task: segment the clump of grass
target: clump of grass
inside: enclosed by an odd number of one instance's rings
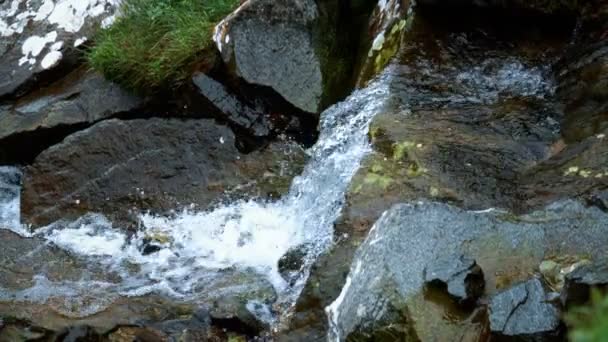
[[[608,295],[603,295],[601,291],[594,289],[591,293],[591,301],[589,305],[575,308],[571,310],[566,314],[565,319],[569,326],[569,340],[573,342],[601,342],[608,341]]]
[[[88,53],[88,60],[92,68],[102,73],[107,78],[137,92],[148,93],[180,82],[188,76],[190,67],[212,42],[211,38],[214,25],[238,6],[239,0],[123,0],[120,11],[121,15],[112,26],[99,32],[95,40],[96,44]]]

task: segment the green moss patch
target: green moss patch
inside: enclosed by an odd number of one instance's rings
[[[577,307],[569,310],[565,317],[570,329],[569,335],[569,339],[574,342],[599,342],[608,340],[608,295],[604,294],[599,289],[594,289],[591,293],[591,302],[586,306]]]
[[[112,26],[99,32],[95,40],[97,44],[88,52],[88,60],[91,66],[109,79],[137,92],[149,93],[159,88],[178,84],[189,75],[191,66],[199,61],[206,48],[211,45],[214,25],[238,6],[239,0],[124,0],[120,10],[121,14]]]

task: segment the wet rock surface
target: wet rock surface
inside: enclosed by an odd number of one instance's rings
[[[328,308],[330,328],[344,338],[353,332],[372,332],[382,327],[374,325],[391,306],[396,307],[406,318],[392,323],[408,326],[422,340],[442,340],[467,334],[475,340],[483,334],[483,320],[473,318],[479,313],[458,310],[440,297],[424,292],[424,269],[432,267],[434,260],[461,253],[475,259],[484,272],[486,280],[485,296],[497,295],[490,303],[490,314],[491,329],[513,335],[540,332],[553,332],[559,323],[558,312],[548,302],[547,292],[538,279],[525,282],[536,270],[544,255],[588,256],[593,259],[601,259],[603,255],[599,247],[607,241],[601,241],[608,227],[606,214],[596,208],[586,208],[578,202],[557,203],[543,210],[519,217],[499,212],[470,212],[440,203],[421,202],[417,204],[398,204],[381,217],[357,252],[342,292]],[[520,316],[505,322],[515,307],[522,311]],[[442,320],[448,314],[454,320]],[[535,316],[535,320],[525,318]],[[578,234],[571,233],[574,228]],[[517,285],[522,280],[525,284]]]
[[[80,56],[78,48],[86,39],[92,36],[100,24],[111,17],[115,11],[118,1],[107,0],[99,1],[32,1],[11,0],[0,3],[0,19],[3,23],[0,27],[0,35],[2,39],[0,43],[0,99],[11,96],[20,95],[48,80],[55,79],[78,64]]]
[[[607,234],[608,144],[607,108],[608,6],[604,1],[418,1],[415,9],[409,1],[249,0],[219,25],[214,37],[224,65],[203,65],[193,82],[197,96],[158,102],[137,114],[142,102],[95,74],[79,70],[78,47],[114,9],[115,1],[77,2],[0,0],[0,105],[0,162],[24,163],[23,221],[37,228],[59,220],[77,220],[65,226],[53,225],[28,239],[0,230],[0,341],[26,339],[192,341],[245,341],[274,329],[277,294],[268,280],[252,272],[227,267],[193,285],[195,298],[182,299],[154,293],[122,296],[148,279],[136,265],[104,267],[103,258],[84,259],[43,239],[56,230],[95,226],[98,211],[134,234],[140,212],[171,214],[186,207],[201,210],[240,199],[281,197],[307,159],[299,147],[275,137],[285,134],[313,142],[318,112],[348,93],[356,82],[362,88],[378,75],[388,90],[378,96],[386,100],[367,133],[372,147],[350,185],[340,219],[335,226],[335,245],[317,260],[285,330],[271,338],[283,341],[326,341],[328,332],[342,340],[562,340],[559,309],[587,301],[590,287],[608,284],[602,260]],[[18,172],[0,172],[0,198],[13,199],[7,213],[0,211],[0,221],[13,228],[21,179]],[[305,247],[289,250],[277,264],[278,271],[291,287],[300,278],[307,254]],[[136,247],[142,258],[160,258],[172,242],[163,234],[149,234]],[[52,19],[65,9],[79,15],[78,21]],[[354,116],[366,103],[349,104]],[[230,127],[200,117],[217,119]]]
[[[25,238],[1,229],[0,238],[2,273],[0,280],[0,316],[5,325],[0,327],[0,337],[28,334],[61,334],[69,327],[89,327],[84,330],[79,329],[69,332],[84,331],[98,336],[111,332],[116,326],[127,325],[146,326],[166,337],[209,335],[212,319],[222,317],[253,324],[257,321],[246,308],[248,301],[254,298],[261,301],[274,301],[274,290],[268,282],[254,274],[245,274],[234,271],[226,271],[221,275],[201,283],[197,297],[189,300],[181,300],[157,294],[149,294],[136,297],[117,295],[128,290],[130,285],[124,281],[125,274],[110,271],[101,265],[97,265],[56,247],[37,237]],[[200,303],[214,303],[211,310],[200,308]],[[240,280],[249,284],[247,288],[235,286]],[[253,336],[261,329],[245,331]],[[221,326],[220,322],[213,322],[214,326]],[[231,331],[235,326],[224,326]]]
[[[251,145],[260,145],[259,141],[270,141],[280,135],[287,136],[307,146],[312,144],[316,138],[318,120],[285,100],[271,88],[259,85],[249,84],[241,79],[228,76],[225,71],[217,71],[215,75],[208,75],[198,72],[193,75],[192,80],[195,95],[189,95],[190,111],[206,117],[213,117],[223,122],[227,122],[241,136],[248,136],[252,141]]]
[[[549,301],[546,288],[539,278],[534,278],[526,282],[513,287],[492,297],[489,306],[490,331],[499,339],[515,339],[523,341],[554,341],[562,339],[559,329],[560,323],[560,313],[557,307]]]
[[[46,225],[60,219],[75,219],[88,212],[100,212],[106,214],[117,222],[129,222],[130,214],[148,210],[163,212],[192,205],[204,208],[224,193],[239,188],[238,194],[248,193],[253,196],[266,196],[270,193],[280,193],[286,191],[292,177],[300,172],[304,159],[301,148],[288,143],[272,145],[261,151],[246,155],[240,153],[235,146],[235,136],[229,128],[215,124],[212,120],[149,119],[128,121],[114,120],[104,121],[86,130],[73,134],[61,143],[45,151],[26,169],[22,197],[23,220],[36,226]]]
[[[228,117],[230,121],[252,132],[253,136],[269,136],[273,126],[263,109],[250,106],[238,99],[236,95],[230,93],[228,89],[223,85],[205,74],[200,73],[193,76],[193,81],[201,93],[207,98],[223,113]]]
[[[104,79],[101,75],[89,72],[82,68],[71,73],[61,80],[54,83],[45,88],[33,92],[18,100],[0,107],[0,157],[1,163],[29,162],[44,149],[58,142],[71,132],[81,129],[101,120],[127,113],[143,105],[143,100],[122,90],[116,85]]]
[[[553,200],[583,195],[578,187],[553,189],[564,193],[560,196],[547,197],[531,194],[529,202],[522,201],[528,188],[522,175],[560,153],[561,124],[564,114],[554,96],[554,73],[549,64],[558,62],[569,41],[574,22],[532,16],[516,19],[501,11],[473,9],[463,11],[424,7],[415,10],[399,34],[401,41],[396,57],[383,73],[387,78],[390,90],[385,106],[372,121],[369,132],[373,151],[365,158],[350,185],[342,215],[336,225],[335,246],[317,261],[297,306],[293,327],[305,330],[316,325],[320,331],[327,331],[326,323],[315,319],[339,294],[354,253],[377,218],[395,203],[430,198],[471,209],[498,207],[519,211],[542,207]],[[532,189],[555,180],[545,175],[532,184]],[[591,188],[599,188],[603,179],[588,179]],[[564,31],[554,30],[558,21]],[[567,168],[552,171],[563,175]],[[589,152],[592,156],[602,152]]]

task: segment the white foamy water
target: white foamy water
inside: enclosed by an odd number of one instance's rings
[[[105,286],[101,289],[109,294],[140,295],[156,291],[182,298],[189,298],[203,284],[208,284],[210,279],[221,276],[223,269],[234,269],[251,271],[264,277],[273,285],[282,303],[293,303],[300,291],[308,274],[308,268],[318,254],[330,246],[333,240],[333,224],[341,210],[346,189],[362,158],[370,150],[366,133],[369,124],[374,115],[380,111],[387,97],[389,83],[385,80],[376,83],[364,90],[354,92],[347,100],[330,108],[322,114],[319,141],[309,152],[311,157],[301,176],[295,178],[288,194],[274,203],[255,200],[237,202],[202,212],[185,211],[170,217],[141,215],[141,229],[133,236],[129,237],[100,214],[91,214],[69,223],[59,222],[36,231],[35,235],[80,257],[84,257],[121,277],[121,282]],[[300,278],[289,286],[278,272],[278,261],[289,249],[306,245],[307,259]],[[24,233],[18,222],[18,198],[13,197],[0,204],[8,213],[3,221],[15,231]],[[77,287],[86,286],[86,282],[55,284],[37,281],[47,287],[57,287],[67,294],[80,293]],[[144,247],[151,244],[156,247],[144,254]],[[41,292],[39,285],[31,291]],[[71,286],[75,287],[72,292],[66,290]]]
[[[23,236],[30,236],[29,232],[20,224],[20,192],[21,172],[18,168],[5,166],[0,166],[0,229],[9,229]]]
[[[503,60],[489,59],[470,69],[457,74],[455,81],[460,84],[471,90],[471,94],[463,99],[470,102],[491,103],[496,102],[500,96],[506,93],[511,95],[524,96],[529,96],[541,98],[550,95],[554,92],[554,84],[548,77],[550,71],[550,67],[527,66],[517,59],[509,59]]]

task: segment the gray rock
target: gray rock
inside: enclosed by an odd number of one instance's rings
[[[267,322],[261,320],[247,307],[247,301],[233,297],[231,298],[222,298],[214,303],[209,310],[212,324],[224,328],[224,329],[235,330],[240,333],[253,337],[270,328]]]
[[[84,40],[91,37],[100,23],[112,16],[116,8],[116,1],[106,0],[85,3],[78,1],[27,1],[14,0],[0,2],[0,20],[3,24],[0,28],[0,83],[0,98],[21,94],[34,87],[42,80],[55,77],[55,70],[63,71],[70,68],[79,63],[79,53],[76,47]]]
[[[564,286],[561,292],[561,299],[564,306],[569,307],[573,305],[582,305],[587,303],[590,297],[591,288],[604,288],[608,287],[608,261],[604,260],[599,260],[591,264],[581,266],[577,268],[572,272],[566,275],[565,279]]]
[[[221,196],[243,197],[248,196],[265,196],[270,193],[282,193],[288,189],[291,179],[301,171],[305,159],[302,149],[292,143],[275,143],[262,150],[245,155],[239,152],[235,146],[235,136],[228,127],[217,125],[211,120],[154,119],[144,120],[107,120],[70,136],[61,143],[50,148],[37,157],[33,164],[26,169],[22,194],[22,206],[23,220],[35,226],[46,225],[59,219],[75,219],[88,212],[106,213],[115,223],[131,226],[133,214],[143,209],[161,213],[194,204],[203,209],[214,201],[219,201]]]
[[[220,23],[216,29],[215,41],[226,63],[235,63],[236,74],[248,82],[271,87],[287,100],[302,110],[314,113],[318,112],[323,90],[323,81],[320,61],[315,52],[310,27],[318,17],[317,6],[313,0],[253,0],[247,2],[230,16]]]
[[[606,211],[608,211],[608,190],[603,190],[605,191],[599,191],[592,195],[591,202],[600,208]]]
[[[232,14],[219,23],[215,30],[214,39],[225,63],[230,69],[230,73],[241,78],[250,84],[267,86],[303,112],[318,114],[323,109],[348,95],[354,86],[354,79],[359,51],[366,36],[369,15],[373,9],[373,2],[320,0],[251,0],[246,2]]]
[[[474,301],[483,294],[484,286],[483,273],[480,267],[476,264],[475,260],[462,255],[458,256],[453,255],[433,262],[425,271],[425,281],[431,284],[438,283],[447,287],[447,292],[459,301],[464,302]]]
[[[499,211],[470,212],[444,204],[424,202],[396,205],[382,215],[356,253],[346,283],[338,299],[327,308],[332,335],[343,338],[356,331],[373,331],[379,327],[374,324],[396,310],[387,310],[392,306],[407,317],[393,324],[404,324],[422,340],[447,340],[465,334],[480,336],[484,333],[470,313],[462,313],[443,302],[439,307],[430,299],[423,298],[424,270],[432,266],[436,259],[443,259],[448,256],[464,254],[475,260],[484,271],[487,291],[489,295],[520,281],[526,281],[535,271],[545,255],[566,256],[584,255],[594,259],[603,257],[602,247],[608,243],[608,215],[594,207],[587,208],[577,202],[567,201],[553,204],[546,208],[527,215],[517,216]],[[529,328],[542,331],[549,326],[547,322],[539,321],[538,326]],[[542,310],[552,314],[552,310],[543,306]],[[531,284],[528,293],[535,289]],[[441,317],[451,317],[448,321]]]
[[[141,99],[126,92],[113,83],[106,80],[100,75],[83,69],[79,69],[71,73],[61,80],[52,84],[47,87],[31,93],[10,105],[3,108],[0,112],[0,145],[2,140],[17,135],[38,130],[49,129],[66,125],[89,124],[122,113],[135,109],[143,103]]]
[[[32,92],[18,100],[0,107],[0,163],[29,163],[43,150],[60,141],[71,132],[83,128],[103,119],[128,113],[143,105],[144,100],[126,92],[114,84],[106,80],[100,75],[81,68],[69,74],[62,79],[46,87]]]
[[[554,304],[548,302],[548,294],[545,287],[539,278],[534,278],[526,282],[517,285],[494,296],[489,305],[489,312],[490,329],[492,333],[499,336],[531,341],[554,341],[559,337],[560,312]]]

